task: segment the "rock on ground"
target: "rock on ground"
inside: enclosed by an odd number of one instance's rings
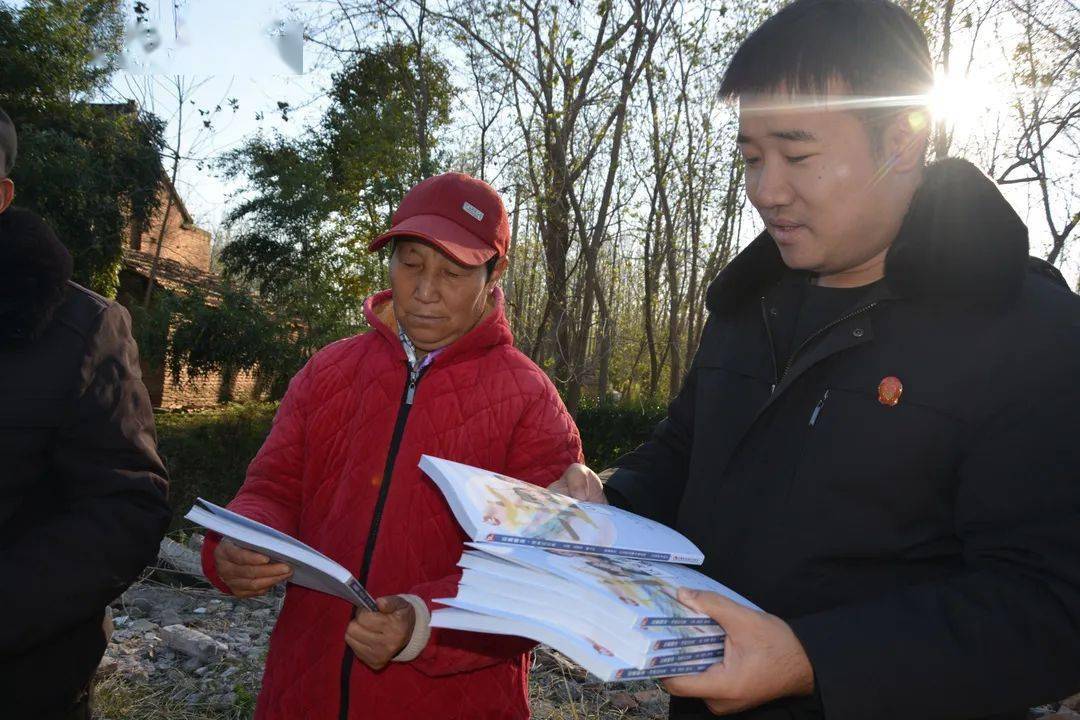
[[[159,629],[159,634],[169,648],[182,653],[192,658],[207,662],[215,661],[225,655],[228,649],[227,645],[210,637],[204,633],[181,624],[174,624]],[[135,621],[140,622],[148,623],[148,621]]]

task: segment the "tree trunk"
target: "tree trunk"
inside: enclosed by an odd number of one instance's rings
[[[417,57],[418,101],[416,107],[417,136],[419,156],[419,174],[420,180],[434,174],[435,168],[431,156],[431,141],[428,130],[431,110],[431,95],[424,55],[424,27],[427,11],[426,0],[418,0],[419,15],[417,26],[416,41]]]
[[[504,289],[506,301],[509,306],[511,321],[515,320],[520,311],[515,301],[515,287],[518,281],[515,272],[507,272],[505,276]],[[519,225],[520,186],[515,184],[514,204],[511,219],[511,231],[510,248],[513,248],[516,255],[520,246],[518,233]],[[524,267],[521,263],[517,263],[518,268]]]
[[[951,25],[955,0],[946,0],[943,11],[942,32],[942,67],[943,75],[947,77],[950,70],[951,42]],[[952,138],[946,120],[943,118],[938,121],[934,136],[934,148],[935,160],[940,160],[948,157]]]
[[[158,236],[157,244],[148,279],[143,301],[143,308],[148,309],[151,302],[153,290],[158,274],[163,243],[173,205],[173,197],[178,171],[180,152],[181,133],[183,126],[184,94],[181,89],[181,80],[178,76],[176,80],[178,92],[177,135],[177,144],[173,154],[170,178],[170,185],[166,206]]]
[[[644,242],[644,259],[643,264],[645,288],[643,306],[643,314],[645,326],[646,343],[650,362],[648,389],[647,396],[651,398],[655,397],[658,384],[660,371],[657,353],[653,315],[653,300],[655,292],[655,287],[650,248],[650,238],[652,234],[653,222],[659,222],[650,217],[650,224],[646,231]]]
[[[600,343],[598,353],[598,392],[600,404],[605,404],[609,402],[610,368],[610,359],[614,328],[614,323],[612,317],[612,309],[615,299],[615,289],[617,274],[617,247],[618,243],[617,238],[612,244],[611,273],[613,277],[608,286],[608,299],[602,305],[600,324]],[[598,287],[597,292],[602,294],[602,289]],[[617,232],[616,238],[620,237]]]

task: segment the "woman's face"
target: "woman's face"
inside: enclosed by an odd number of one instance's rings
[[[479,321],[484,311],[488,297],[505,270],[507,260],[501,257],[489,278],[485,265],[472,267],[460,265],[432,246],[423,242],[402,239],[396,241],[389,269],[395,319],[419,350],[430,352],[449,345],[466,333]]]

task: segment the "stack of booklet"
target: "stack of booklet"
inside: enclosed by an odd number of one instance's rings
[[[460,524],[472,541],[458,562],[464,573],[456,596],[436,601],[449,607],[433,612],[433,627],[520,636],[540,641],[566,655],[604,682],[697,673],[724,658],[724,631],[716,623],[675,599],[679,586],[714,591],[752,608],[757,607],[719,583],[679,563],[701,564],[704,555],[686,537],[658,523],[610,506],[582,502],[506,476],[446,460],[423,456],[419,465],[441,490]]]

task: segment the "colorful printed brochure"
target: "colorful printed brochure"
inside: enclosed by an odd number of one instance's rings
[[[423,455],[418,466],[435,482],[446,498],[458,522],[472,540],[504,544],[560,549],[592,554],[630,557],[639,559],[700,565],[705,557],[693,543],[676,531],[658,523],[611,506],[577,501],[567,496],[496,473],[454,462]]]
[[[475,632],[516,635],[543,642],[566,655],[604,681],[696,673],[723,659],[725,632],[712,619],[680,603],[676,596],[680,586],[716,592],[757,611],[761,609],[720,583],[677,562],[700,564],[704,556],[686,537],[658,523],[607,505],[585,503],[499,474],[423,455],[419,466],[436,483],[471,541],[458,562],[463,572],[455,597],[435,600],[446,607],[433,611],[432,626]]]
[[[355,577],[343,566],[302,542],[269,526],[199,498],[184,518],[232,540],[237,545],[268,556],[276,561],[288,564],[294,572],[289,582],[341,598],[357,606],[378,612],[375,601]]]
[[[631,558],[582,554],[559,550],[519,546],[502,546],[489,543],[469,543],[475,550],[465,552],[459,565],[523,582],[541,582],[543,586],[565,592],[579,598],[585,596],[605,603],[613,597],[620,602],[611,608],[610,619],[630,627],[645,627],[695,625],[716,626],[712,619],[691,609],[677,600],[677,588],[684,587],[714,592],[753,609],[760,609],[748,600],[720,583],[691,568],[675,564],[644,561]]]

